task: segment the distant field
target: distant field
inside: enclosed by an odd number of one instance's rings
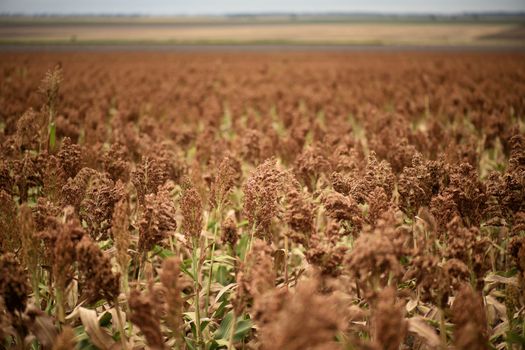
[[[237,43],[242,44],[265,43],[334,44],[368,44],[383,45],[398,44],[407,45],[483,45],[494,46],[501,45],[524,46],[525,40],[523,25],[519,23],[489,22],[473,22],[391,21],[346,21],[338,20],[326,21],[302,20],[296,21],[267,18],[263,21],[239,19],[230,19],[185,18],[171,20],[129,18],[100,19],[89,21],[85,18],[79,18],[75,21],[65,18],[53,21],[44,19],[30,20],[19,20],[5,19],[0,21],[0,43],[8,44],[25,43],[139,43],[163,43],[198,44]]]

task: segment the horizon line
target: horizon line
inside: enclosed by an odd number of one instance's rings
[[[250,12],[201,13],[173,13],[167,14],[139,12],[71,12],[67,13],[51,12],[37,12],[33,13],[19,12],[0,12],[0,16],[19,17],[76,17],[85,16],[94,17],[98,16],[103,17],[204,17],[225,17],[244,16],[248,17],[267,16],[383,16],[411,16],[415,17],[420,16],[433,16],[442,17],[465,16],[525,16],[525,10],[514,11],[509,10],[471,11],[441,12],[436,11],[432,12],[390,11],[345,11],[329,10],[327,11],[272,11]]]

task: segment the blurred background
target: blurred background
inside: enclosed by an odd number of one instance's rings
[[[184,1],[153,0],[149,1],[100,0],[82,1],[59,0],[1,0],[0,5],[0,44],[9,45],[59,44],[92,45],[155,44],[160,45],[284,45],[387,46],[391,45],[525,47],[525,0],[490,1],[486,0],[468,0],[390,1],[330,0],[324,1],[302,0],[243,1],[239,0],[219,1],[208,0]]]

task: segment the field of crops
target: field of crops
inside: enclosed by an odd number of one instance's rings
[[[200,17],[131,17],[127,16],[107,17],[88,16],[82,17],[39,16],[35,17],[13,16],[3,16],[0,12],[0,45],[27,45],[40,44],[81,45],[102,44],[106,45],[151,44],[167,45],[180,44],[192,45],[213,44],[253,44],[258,45],[275,44],[328,45],[379,45],[388,46],[395,45],[512,47],[524,49],[525,45],[525,15],[479,18],[466,15],[455,17],[395,16],[303,16],[224,17],[220,16]]]
[[[0,349],[258,349],[262,350],[343,349],[521,349],[525,343],[525,54],[409,52],[375,53],[158,53],[0,53]]]

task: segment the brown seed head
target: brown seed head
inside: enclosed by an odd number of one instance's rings
[[[17,250],[20,245],[20,239],[18,229],[16,204],[12,196],[4,190],[0,190],[0,253],[5,252],[13,252]]]
[[[241,165],[237,159],[227,156],[220,163],[218,167],[217,173],[211,185],[209,199],[212,208],[224,208],[228,201],[228,196],[233,187],[239,181],[242,174]]]
[[[182,216],[181,230],[188,240],[194,239],[200,237],[203,226],[203,212],[202,201],[198,191],[193,187],[189,187],[183,191],[183,193],[180,204]]]
[[[17,121],[16,124],[16,143],[19,150],[39,150],[40,145],[46,131],[45,127],[47,123],[45,116],[43,114],[36,112],[30,107]]]
[[[235,246],[238,240],[237,223],[236,225],[235,219],[233,215],[230,215],[226,217],[221,226],[221,239],[224,244],[228,244],[233,248],[235,248]]]
[[[380,292],[375,306],[373,310],[373,315],[372,319],[374,339],[381,349],[388,350],[397,350],[403,342],[407,334],[408,329],[408,325],[404,317],[404,306],[401,302],[396,302],[396,291],[391,287],[387,287]]]
[[[251,300],[257,296],[261,295],[274,288],[276,278],[274,268],[271,247],[264,241],[258,240],[253,243],[252,249],[248,256],[244,265],[237,274],[237,289],[232,302],[237,316],[241,315],[243,311],[247,306]]]
[[[482,297],[471,288],[468,284],[464,284],[457,295],[451,308],[452,314],[452,319],[455,325],[454,336],[454,343],[457,349],[462,350],[469,350],[486,349],[488,346],[488,329],[486,316],[484,307]]]
[[[314,211],[315,207],[309,198],[303,193],[295,189],[293,189],[287,192],[286,199],[287,199],[285,217],[286,222],[292,231],[288,233],[292,241],[305,245],[307,245],[310,237],[315,229],[314,223],[315,217]]]
[[[169,170],[167,169],[167,165],[163,160],[156,157],[145,157],[142,162],[131,174],[131,181],[136,189],[139,203],[144,204],[146,195],[151,194],[156,194],[159,187],[163,185],[169,178]]]
[[[64,326],[61,333],[58,335],[53,346],[52,350],[68,350],[75,349],[77,344],[75,332],[73,330],[70,326]]]
[[[340,345],[335,340],[336,335],[343,329],[345,318],[341,311],[340,302],[335,295],[323,295],[318,292],[318,284],[314,279],[299,284],[294,293],[290,293],[284,302],[277,303],[277,306],[281,306],[279,311],[274,314],[273,321],[264,325],[261,329],[261,340],[263,349],[286,349],[290,350],[313,349],[319,350],[332,349],[340,349]]]
[[[66,289],[74,275],[74,263],[77,261],[76,246],[85,234],[77,218],[73,217],[66,220],[66,223],[62,223],[57,220],[53,223],[50,231],[46,232],[43,238],[47,251],[46,250],[47,259],[52,265],[52,270],[56,288],[63,293]],[[65,212],[73,212],[73,207],[66,207]]]
[[[328,276],[337,277],[343,272],[343,268],[342,264],[344,260],[347,250],[347,248],[342,246],[338,246],[336,240],[329,237],[314,233],[310,240],[310,244],[305,253],[306,260],[320,269],[322,276]]]
[[[165,349],[164,339],[160,327],[160,319],[156,313],[157,307],[154,302],[150,297],[143,295],[138,290],[133,290],[130,295],[128,301],[131,311],[130,320],[139,327],[145,337],[148,344],[152,349],[159,350]]]
[[[79,213],[80,218],[87,224],[87,229],[90,235],[95,239],[105,239],[109,236],[111,228],[113,211],[116,203],[122,197],[124,190],[123,185],[120,181],[115,184],[109,177],[108,173],[97,173],[92,176],[84,193],[84,198],[80,204]]]
[[[19,212],[18,221],[20,229],[20,234],[22,250],[22,259],[29,272],[33,273],[37,273],[40,257],[42,253],[40,245],[40,241],[36,235],[36,228],[31,208],[27,204],[23,204],[20,208]]]
[[[350,230],[346,233],[352,233],[356,234],[361,230],[363,223],[363,215],[356,201],[350,196],[345,196],[337,192],[329,192],[323,196],[322,200],[328,216],[338,221],[349,225]]]
[[[174,232],[177,227],[175,206],[171,194],[173,186],[169,181],[165,185],[161,186],[156,194],[146,194],[144,207],[141,212],[141,218],[139,224],[139,251],[144,253],[150,250],[155,244],[159,244],[167,235],[170,232]]]
[[[60,85],[62,81],[62,68],[58,65],[53,68],[54,69],[49,69],[46,73],[40,85],[39,90],[45,97],[47,100],[47,105],[54,106],[58,98],[59,91]]]
[[[0,275],[2,276],[0,279],[0,295],[4,300],[6,309],[13,315],[15,311],[22,312],[25,310],[27,304],[28,296],[30,289],[27,282],[27,276],[25,270],[23,270],[20,264],[12,253],[6,253],[0,256]]]
[[[89,238],[89,236],[84,236],[80,242],[76,245],[76,250],[78,261],[78,267],[81,277],[81,284],[84,286],[83,291],[89,302],[95,302],[101,299],[105,299],[111,303],[116,301],[120,291],[119,287],[120,275],[112,272],[110,260],[101,250],[98,245]]]
[[[372,296],[378,286],[385,286],[390,278],[400,278],[404,273],[404,267],[400,262],[402,257],[409,253],[407,245],[409,234],[405,228],[401,227],[397,227],[398,220],[392,212],[387,212],[379,221],[375,228],[368,228],[357,238],[347,259],[347,263],[351,273]]]
[[[124,195],[116,204],[113,214],[112,221],[112,226],[111,230],[117,251],[117,258],[122,274],[127,273],[130,257],[128,251],[131,243],[130,224],[130,212],[129,199]]]
[[[104,166],[104,170],[108,173],[113,181],[121,180],[125,182],[129,181],[130,173],[130,165],[127,160],[128,156],[126,146],[118,143],[114,143],[104,155],[102,161]]]
[[[163,286],[166,297],[166,302],[168,307],[167,314],[167,321],[171,330],[180,336],[180,332],[182,331],[183,321],[182,316],[184,302],[181,295],[183,289],[185,285],[179,277],[180,271],[180,260],[175,257],[170,257],[163,262],[162,271],[160,274],[160,280]]]
[[[69,137],[65,137],[62,141],[61,147],[56,157],[60,160],[60,164],[67,178],[74,178],[81,168],[81,147],[77,144],[73,144]]]
[[[271,222],[273,218],[280,216],[279,198],[283,195],[285,172],[278,168],[275,160],[269,159],[257,167],[243,186],[244,200],[243,213],[247,218],[251,227],[254,229],[257,237],[269,239]]]

